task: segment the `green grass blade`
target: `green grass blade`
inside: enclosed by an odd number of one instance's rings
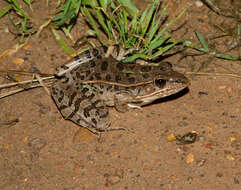
[[[135,54],[122,60],[124,62],[131,62],[135,60],[140,58],[141,59],[147,60],[148,58],[148,56],[144,54]]]
[[[12,9],[12,5],[9,5],[7,6],[1,10],[0,11],[0,18],[3,17],[7,12],[8,14],[8,11]]]
[[[100,4],[100,6],[105,10],[103,11],[107,11],[107,8],[108,6],[111,2],[111,0],[99,0]]]
[[[240,60],[241,58],[236,58],[230,55],[219,54],[215,54],[215,58],[216,57],[223,59],[229,60],[233,61]]]
[[[159,47],[169,38],[170,38],[170,34],[166,34],[163,38],[161,38],[157,41],[152,41],[150,44],[149,48],[152,50],[153,50]]]
[[[31,1],[29,0],[23,0],[30,8],[33,12]]]
[[[195,33],[203,48],[205,52],[209,52],[209,50],[208,45],[206,41],[198,31],[195,31]]]
[[[130,15],[132,16],[137,15],[139,11],[136,6],[135,6],[131,0],[118,0],[119,3],[124,7],[125,7],[125,8]]]
[[[95,14],[96,12],[97,18],[99,23],[106,33],[108,37],[108,39],[112,39],[113,36],[112,35],[110,31],[105,22],[106,20],[102,15],[100,11],[101,10],[95,9]]]
[[[240,36],[241,34],[241,26],[239,25],[238,24],[237,31],[237,35]]]
[[[70,55],[74,53],[74,51],[70,48],[66,42],[66,41],[63,40],[58,33],[54,28],[51,28],[51,30],[54,35],[57,42],[61,48],[66,54]]]
[[[144,20],[144,24],[143,22],[144,29],[143,27],[141,33],[142,35],[142,37],[144,37],[146,33],[148,28],[154,12],[157,1],[158,0],[153,0],[152,6],[147,14],[147,15]]]

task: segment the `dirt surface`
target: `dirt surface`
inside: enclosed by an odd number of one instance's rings
[[[228,189],[237,190],[241,189],[241,113],[241,78],[225,76],[216,76],[212,74],[208,76],[187,75],[191,81],[191,87],[175,96],[156,102],[139,110],[134,110],[123,114],[111,109],[112,125],[126,127],[127,131],[115,131],[103,133],[100,138],[69,121],[64,120],[52,100],[42,88],[26,91],[0,100],[0,190],[7,190],[53,189],[60,190],[100,190],[104,189],[133,190],[177,190],[208,190],[215,189],[224,190]],[[25,71],[37,69],[44,73],[53,73],[56,67],[64,63],[68,58],[61,50],[54,39],[48,27],[42,31],[39,38],[33,37],[29,40],[28,45],[9,56],[1,59],[0,69],[13,69]],[[191,0],[168,1],[170,17],[175,16],[184,8],[188,8],[183,18],[172,29],[177,29],[180,25],[184,24],[175,34],[180,37],[186,34],[186,38],[191,39],[198,44],[193,32],[198,29],[205,37],[221,35],[209,23],[213,21],[217,24],[225,23],[234,26],[233,20],[218,16],[205,6]],[[191,56],[181,59],[181,53],[166,59],[174,64],[176,70],[183,72],[191,71],[235,73],[241,75],[240,62],[231,62],[223,60],[210,58],[210,56]],[[0,53],[16,45],[18,40],[12,33],[7,30],[10,24],[6,16],[0,20]],[[37,24],[41,25],[51,14],[51,4],[48,9],[43,1],[36,1],[33,5],[34,12],[32,16]],[[230,37],[224,37],[211,42],[218,50],[236,56],[240,53],[237,48],[227,52],[229,48],[237,39]],[[183,135],[191,131],[196,131],[198,138],[193,144],[181,144],[177,141],[172,141],[172,135]],[[82,22],[78,22],[76,28],[71,32],[75,40],[82,35],[84,30]],[[142,8],[147,6],[148,1],[139,1],[138,6]],[[226,9],[230,5],[230,1],[220,1]],[[8,82],[1,74],[0,84]],[[0,7],[6,6],[6,1],[0,1]],[[24,62],[18,62],[15,58],[22,58]]]

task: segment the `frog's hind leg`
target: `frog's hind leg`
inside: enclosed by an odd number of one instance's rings
[[[70,120],[75,123],[87,129],[96,134],[99,134],[99,132],[112,130],[123,129],[121,128],[114,128],[110,127],[109,113],[108,108],[104,103],[104,101],[100,99],[96,92],[89,88],[81,86],[78,91],[70,87],[66,87],[63,83],[58,83],[52,86],[52,96],[56,104],[64,119]]]
[[[79,103],[76,98],[76,101],[74,105],[76,112],[74,110],[72,114],[67,119],[71,120],[79,125],[83,126],[90,130],[92,132],[96,134],[100,132],[102,132],[114,130],[122,130],[125,128],[119,127],[111,127],[111,125],[108,107],[104,104],[104,101],[100,99],[97,95],[94,97],[91,96],[91,94],[86,94],[82,96],[82,98],[87,96],[90,98],[86,99],[86,100],[84,104],[85,106],[80,109],[76,109],[76,107],[80,107],[78,105]],[[85,124],[89,124],[87,125],[83,125],[83,121]]]
[[[81,54],[74,57],[73,58],[71,61],[66,64],[65,64],[60,67],[56,69],[55,76],[61,77],[62,76],[69,72],[78,67],[84,63],[85,63],[97,58],[97,59],[101,59],[103,54],[104,54],[105,50],[105,48],[103,47],[98,47],[100,48],[88,50],[85,52]]]

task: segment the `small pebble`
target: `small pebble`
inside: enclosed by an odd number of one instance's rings
[[[200,167],[204,166],[204,165],[206,162],[206,160],[204,159],[197,161],[197,166]]]
[[[28,146],[34,149],[35,150],[39,151],[47,145],[45,144],[47,144],[45,140],[41,138],[34,138],[30,140],[28,144]]]
[[[222,177],[224,175],[222,173],[218,172],[216,175],[216,177]]]
[[[39,151],[33,151],[30,155],[31,162],[34,162],[38,160],[39,158]]]
[[[186,157],[186,159],[185,160],[187,164],[189,164],[193,163],[195,159],[193,154],[191,153],[189,153]]]
[[[108,176],[106,182],[108,184],[112,185],[116,184],[120,182],[120,177],[116,175],[111,175],[113,176]]]
[[[171,142],[176,141],[176,135],[175,137],[174,133],[172,133],[168,135],[167,136],[166,138],[168,142]]]
[[[200,91],[198,93],[199,96],[205,95],[208,95],[208,92]]]
[[[195,0],[195,5],[198,7],[202,7],[203,5],[203,3],[201,1],[197,0],[196,2]]]
[[[227,87],[226,90],[227,93],[230,97],[232,94],[232,89],[229,87]]]
[[[187,180],[189,184],[191,184],[193,180],[193,178],[192,177],[188,177]]]
[[[188,125],[189,123],[185,121],[180,121],[179,123],[178,121],[178,126],[183,127],[189,126]]]
[[[235,160],[235,158],[233,157],[234,156],[228,153],[227,155],[226,153],[226,158],[231,161]]]
[[[26,50],[25,53],[26,56],[31,55],[31,51],[30,50]]]

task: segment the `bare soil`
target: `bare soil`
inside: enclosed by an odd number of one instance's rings
[[[104,189],[133,190],[173,190],[177,189],[194,190],[228,189],[237,190],[241,189],[241,85],[241,78],[226,76],[216,76],[211,73],[220,72],[233,73],[241,75],[241,69],[240,62],[232,62],[213,58],[209,56],[190,56],[180,60],[184,53],[180,53],[166,59],[174,64],[174,69],[183,72],[192,71],[211,72],[209,76],[188,75],[191,81],[191,86],[186,90],[174,96],[160,100],[140,110],[134,110],[123,114],[111,109],[112,125],[124,127],[128,130],[105,132],[99,138],[82,128],[69,121],[64,120],[52,100],[42,88],[26,91],[0,100],[0,190],[6,190],[54,189],[59,190],[100,190]],[[12,69],[26,71],[37,69],[44,73],[53,73],[56,67],[64,63],[68,57],[61,50],[48,28],[43,30],[39,37],[34,36],[30,38],[27,46],[8,56],[1,59],[0,69]],[[207,7],[191,0],[174,0],[169,2],[168,13],[171,18],[181,12],[182,8],[187,8],[187,12],[178,23],[173,26],[173,30],[182,25],[175,33],[179,37],[184,35],[198,44],[194,34],[194,30],[201,32],[205,37],[216,36],[223,34],[211,26],[210,22],[217,24],[226,24],[230,28],[235,25],[232,19],[216,15]],[[11,25],[6,15],[0,22],[0,53],[11,48],[19,41],[15,35],[7,30]],[[41,25],[46,19],[50,17],[54,6],[54,0],[47,8],[44,1],[36,1],[33,5],[34,14],[29,10],[36,24]],[[240,55],[239,49],[235,48],[229,51],[229,47],[237,41],[234,37],[223,37],[210,42],[221,52],[225,52],[234,56]],[[193,131],[198,134],[197,140],[191,144],[183,144],[170,140],[171,135],[182,135]],[[86,28],[80,20],[72,33],[75,39],[81,36]],[[140,8],[147,7],[149,1],[136,1]],[[220,1],[224,8],[228,8],[231,1]],[[1,73],[0,84],[8,82]],[[0,0],[0,7],[6,6],[6,2]],[[16,61],[16,57],[23,59],[23,63]]]

